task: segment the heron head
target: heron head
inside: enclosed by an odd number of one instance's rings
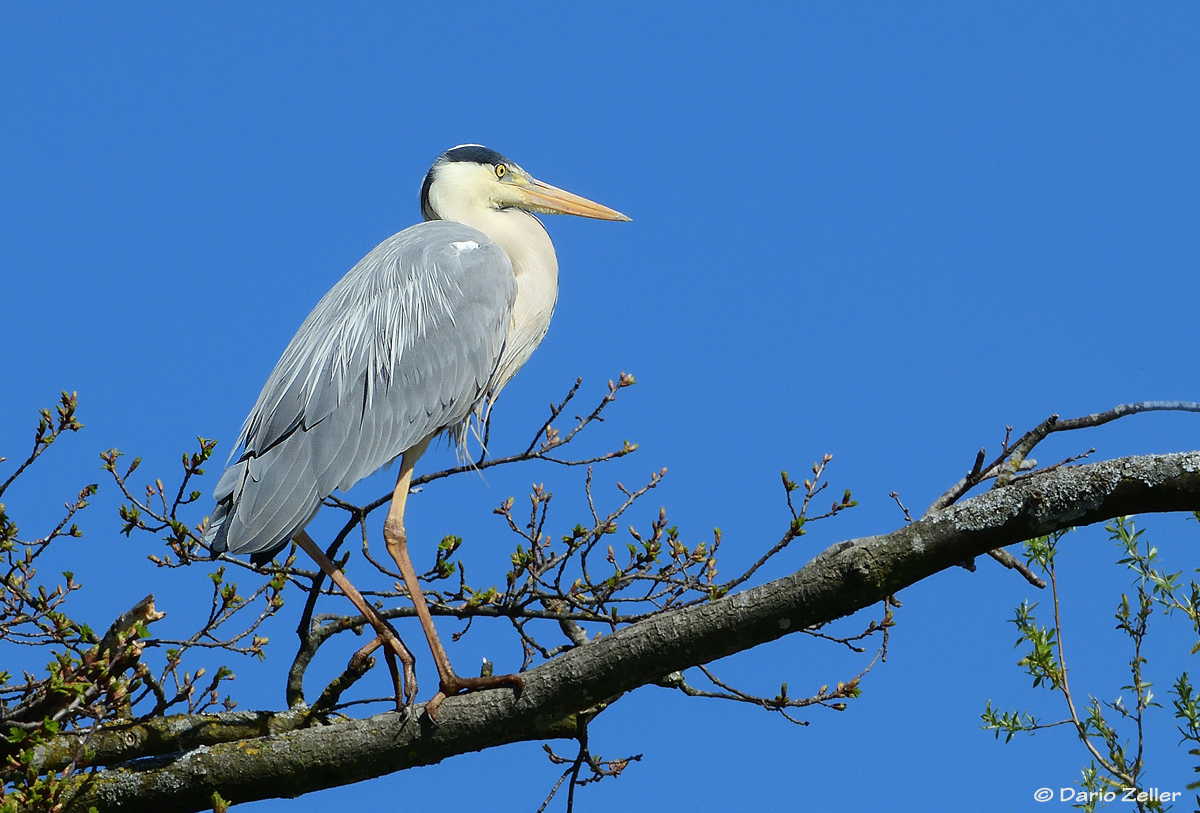
[[[428,173],[421,188],[421,208],[426,220],[448,219],[467,220],[459,213],[482,209],[515,209],[544,214],[568,214],[605,220],[626,221],[631,219],[610,208],[536,180],[519,166],[494,150],[478,145],[460,145],[442,153]]]

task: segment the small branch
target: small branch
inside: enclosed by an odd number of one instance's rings
[[[1086,728],[1078,716],[1069,686],[1068,677],[1068,669],[1064,658],[1062,629],[1060,621],[1059,600],[1055,569],[1052,561],[1049,566],[1049,573],[1051,581],[1056,648],[1058,652],[1058,662],[1061,673],[1061,690],[1066,700],[1072,721],[1079,737],[1096,762],[1112,775],[1118,778],[1127,785],[1136,786],[1135,778],[1120,770],[1102,756],[1092,743]]]
[[[1005,549],[1001,548],[987,552],[989,555],[1005,567],[1016,571],[1022,575],[1029,583],[1039,589],[1043,589],[1047,586],[1045,581],[1039,577],[1026,566]]]
[[[93,691],[101,692],[111,679],[136,665],[143,646],[136,640],[136,627],[162,619],[166,615],[155,610],[154,597],[149,595],[114,621],[100,643],[83,655],[77,668],[61,676],[58,682],[63,688],[52,688],[47,681],[26,701],[13,709],[4,711],[0,719],[3,724],[38,723],[44,719],[62,719],[65,711],[77,709],[80,703],[69,687],[74,681],[84,681]]]
[[[912,523],[914,520],[906,506],[902,502],[897,491],[892,491],[889,495],[896,503],[903,513],[907,522]]]
[[[43,409],[39,411],[40,418],[35,434],[33,449],[28,456],[6,480],[0,484],[0,496],[2,496],[9,486],[31,465],[35,462],[64,431],[76,432],[84,427],[76,418],[77,400],[76,392],[69,394],[63,391],[56,409],[56,416],[52,416],[49,409]],[[0,458],[1,463],[7,458]]]
[[[372,653],[382,645],[382,638],[375,637],[352,656],[345,670],[327,686],[309,712],[309,717],[312,718],[325,713],[337,706],[342,694],[374,667],[375,663]]]
[[[935,501],[926,512],[925,516],[948,507],[985,479],[996,477],[995,488],[1009,485],[1035,446],[1048,435],[1057,432],[1099,426],[1126,416],[1143,412],[1166,411],[1200,412],[1200,403],[1183,401],[1147,401],[1118,406],[1108,411],[1065,420],[1053,415],[1020,438],[1016,444],[1010,446],[1007,434],[1003,444],[1001,455],[985,467],[982,463],[985,455],[985,450],[980,449],[971,472]]]

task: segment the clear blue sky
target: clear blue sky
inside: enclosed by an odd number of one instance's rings
[[[812,531],[769,575],[791,571],[835,540],[894,529],[903,521],[888,492],[920,511],[967,469],[980,445],[995,451],[1007,423],[1023,430],[1052,413],[1073,416],[1140,399],[1200,399],[1196,322],[1200,249],[1200,10],[1194,4],[815,4],[779,13],[751,4],[546,6],[454,3],[390,12],[380,4],[100,8],[6,5],[0,12],[0,261],[3,324],[0,456],[24,453],[36,412],[64,389],[78,391],[86,428],[6,498],[14,518],[35,536],[79,485],[99,479],[97,452],[114,446],[145,458],[144,473],[169,477],[196,435],[220,439],[223,456],[286,342],[320,295],[378,241],[418,220],[417,188],[433,157],[454,144],[477,141],[502,151],[538,177],[628,213],[632,224],[549,219],[562,270],[558,312],[543,346],[506,391],[494,416],[494,448],[513,448],[578,375],[589,401],[622,369],[638,377],[590,448],[629,438],[643,444],[635,456],[596,474],[604,500],[663,465],[671,472],[634,520],[641,526],[663,504],[691,543],[724,529],[726,575],[750,561],[786,528],[778,471],[801,472],[828,451],[835,491],[851,487],[861,507]],[[1062,716],[1057,700],[1032,693],[1016,669],[1010,608],[1035,592],[1016,576],[986,561],[976,573],[948,572],[905,592],[889,662],[875,669],[846,713],[813,713],[806,729],[747,708],[642,689],[593,725],[593,748],[603,755],[646,754],[624,777],[584,791],[584,810],[675,809],[1030,809],[1035,788],[1069,785],[1087,762],[1065,729],[1002,746],[977,727],[986,700]],[[246,806],[246,811],[307,811],[334,805],[447,805],[533,811],[558,773],[535,744],[490,752],[299,800]],[[542,480],[558,494],[556,530],[580,520],[579,473],[534,467],[433,487],[409,504],[412,537],[466,536],[480,582],[502,580],[507,537],[490,508]],[[153,588],[179,630],[208,587],[202,571],[164,578],[145,561],[150,541],[119,538],[113,488],[105,483],[68,563],[87,587],[81,605],[99,627]],[[1078,688],[1112,700],[1125,682],[1110,613],[1128,579],[1112,567],[1118,553],[1096,530],[1076,534],[1065,557]],[[716,665],[718,673],[766,695],[786,679],[794,696],[853,675],[856,662],[830,646],[792,639]],[[1044,445],[1046,463],[1097,446],[1097,457],[1196,448],[1197,416],[1152,415]],[[243,706],[279,707],[298,605],[274,625],[268,663],[234,662]],[[1153,785],[1178,790],[1190,779],[1165,712],[1152,737]],[[1159,519],[1146,522],[1177,571],[1195,566],[1196,524]],[[450,655],[468,664],[487,651],[503,669],[515,650],[473,631]],[[354,490],[364,501],[386,491],[387,473]]]

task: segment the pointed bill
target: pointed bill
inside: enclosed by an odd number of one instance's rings
[[[577,195],[544,183],[530,177],[527,182],[521,184],[517,193],[523,204],[523,208],[547,214],[566,214],[613,221],[630,221],[630,218],[612,209]]]

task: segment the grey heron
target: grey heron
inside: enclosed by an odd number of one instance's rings
[[[552,242],[535,213],[560,213],[607,220],[630,220],[617,211],[540,182],[496,151],[477,145],[461,145],[441,154],[426,175],[419,196],[424,221],[385,240],[358,263],[320,300],[288,345],[245,422],[235,448],[243,451],[222,475],[214,494],[217,504],[203,538],[213,553],[249,554],[255,563],[265,562],[293,540],[311,555],[376,629],[406,706],[412,704],[416,690],[413,658],[398,637],[303,530],[325,499],[399,458],[399,473],[384,527],[384,538],[416,609],[439,672],[440,690],[426,708],[432,718],[443,697],[467,690],[521,684],[515,675],[459,679],[440,643],[407,550],[404,510],[415,465],[434,437],[446,432],[459,444],[546,335],[556,302],[558,266]],[[396,672],[392,654],[404,663],[403,681]]]

